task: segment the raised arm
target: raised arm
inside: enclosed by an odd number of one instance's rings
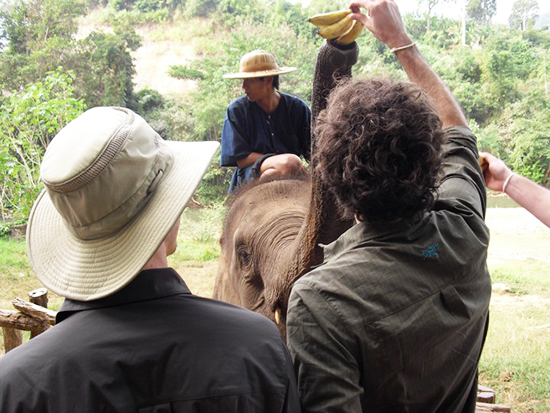
[[[480,152],[480,162],[484,175],[486,186],[491,189],[504,192],[520,205],[526,209],[547,226],[550,227],[550,190],[549,190],[522,176],[513,173],[506,165],[503,161],[486,152]]]
[[[429,95],[435,100],[444,128],[467,125],[466,119],[462,112],[460,107],[447,87],[426,61],[405,30],[397,5],[393,0],[362,0],[350,3],[351,8],[364,8],[365,13],[353,13],[350,18],[360,21],[381,41],[393,50],[411,81],[426,90]]]

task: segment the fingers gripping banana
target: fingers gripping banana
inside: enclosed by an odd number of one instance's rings
[[[357,37],[363,32],[364,26],[358,21],[353,21],[352,26],[349,30],[340,36],[338,37],[336,41],[341,44],[346,45],[351,43],[356,40]]]
[[[335,39],[338,43],[346,45],[351,43],[362,33],[364,26],[359,22],[351,20],[348,16],[353,12],[358,12],[358,10],[345,9],[333,12],[318,14],[309,18],[309,22],[319,27],[318,34],[322,37],[328,39]]]
[[[344,10],[340,10],[335,12],[331,12],[319,14],[313,16],[308,19],[308,21],[316,26],[327,26],[335,23],[341,20],[352,12],[350,11],[352,10],[346,9]]]
[[[318,34],[322,37],[326,39],[333,39],[337,38],[345,33],[352,27],[353,21],[347,16],[335,23],[330,25],[321,27],[318,31]]]

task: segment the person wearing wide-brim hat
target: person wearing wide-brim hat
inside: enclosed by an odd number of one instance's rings
[[[244,183],[256,178],[262,178],[293,174],[307,173],[300,156],[309,162],[310,148],[310,133],[311,113],[306,103],[301,99],[279,91],[279,75],[296,71],[297,67],[280,67],[271,53],[261,50],[256,50],[246,54],[241,58],[238,72],[226,74],[222,77],[229,79],[242,79],[242,87],[245,92],[244,96],[232,102],[228,107],[223,125],[221,162],[222,166],[236,167],[229,191],[233,192]]]
[[[165,142],[140,116],[125,108],[98,107],[89,110],[65,126],[49,144],[39,171],[45,188],[36,201],[28,221],[27,247],[30,263],[37,277],[47,288],[65,298],[56,318],[56,325],[23,345],[10,351],[0,359],[0,412],[11,412],[190,411],[232,412],[253,411],[298,411],[299,407],[292,366],[285,346],[275,325],[264,317],[242,308],[192,295],[181,277],[168,266],[167,256],[175,252],[181,213],[197,187],[219,145],[215,142]]]

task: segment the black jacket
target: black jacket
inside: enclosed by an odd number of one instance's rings
[[[13,350],[0,359],[0,412],[22,412],[118,412],[299,412],[299,405],[291,363],[284,342],[272,322],[260,315],[228,304],[192,295],[177,273],[170,269],[143,271],[126,287],[114,295],[91,302],[66,300],[58,314],[56,326],[25,344]]]

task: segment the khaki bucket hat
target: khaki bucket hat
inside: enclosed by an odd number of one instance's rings
[[[226,74],[222,78],[238,79],[262,77],[273,76],[292,72],[298,69],[295,67],[279,67],[275,60],[274,56],[269,52],[262,50],[256,50],[246,54],[241,58],[240,63],[239,72]]]
[[[64,127],[49,144],[41,165],[40,174],[45,187],[33,206],[28,222],[27,237],[27,251],[31,265],[37,277],[47,288],[60,295],[71,299],[85,301],[98,299],[110,295],[124,287],[137,275],[159,247],[191,198],[218,147],[218,142],[177,142],[165,141],[139,116],[126,108],[98,107],[87,111]]]

